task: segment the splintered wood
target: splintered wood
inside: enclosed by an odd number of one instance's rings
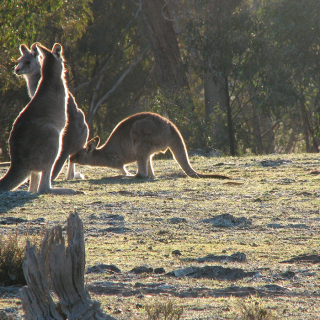
[[[66,231],[69,246],[65,247],[65,240],[62,234],[62,230],[61,226],[56,226],[47,232],[43,240],[39,251],[27,241],[23,266],[27,286],[20,289],[21,298],[26,320],[62,320],[66,319],[73,320],[77,319],[106,320],[116,320],[116,319],[102,312],[99,302],[91,300],[89,295],[84,286],[85,260],[85,250],[83,228],[83,224],[77,213],[71,213],[68,218]],[[50,290],[54,292],[60,302],[56,303],[53,299]]]

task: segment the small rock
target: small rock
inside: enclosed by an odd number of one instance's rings
[[[289,270],[285,272],[280,274],[281,277],[286,278],[293,278],[295,276],[295,272],[291,271],[290,272]]]
[[[294,257],[288,260],[282,261],[279,263],[290,263],[301,262],[318,263],[320,262],[320,256],[315,254],[309,255],[303,254],[296,257]]]
[[[172,254],[177,256],[181,256],[182,255],[180,251],[181,250],[176,250],[172,251]]]
[[[305,224],[288,224],[287,227],[290,228],[304,229],[308,229],[308,226]]]
[[[183,277],[194,272],[194,271],[192,267],[188,267],[186,268],[178,269],[174,271],[174,275],[177,277]]]
[[[122,313],[122,309],[118,308],[120,309],[113,310],[115,311],[112,313],[117,314],[118,314]]]
[[[168,219],[168,222],[173,224],[186,223],[187,221],[185,218],[175,217],[173,218]]]
[[[290,290],[287,288],[279,285],[271,284],[270,285],[266,285],[262,287],[266,289],[268,289],[266,290],[281,292]]]
[[[154,271],[155,274],[162,274],[166,272],[164,268],[162,267],[158,268],[155,268]]]
[[[165,284],[160,285],[156,288],[163,290],[165,290],[173,288],[173,286],[165,283]]]
[[[280,224],[274,223],[270,223],[272,224],[267,224],[267,227],[270,228],[277,229],[284,228],[284,226]]]
[[[153,272],[153,268],[148,268],[144,266],[138,266],[140,267],[136,267],[129,271],[129,272],[137,274],[146,273],[151,273]]]
[[[111,271],[117,273],[121,273],[121,270],[117,267],[114,265],[98,264],[100,265],[91,266],[93,267],[88,268],[86,273],[102,273],[106,271]]]
[[[131,229],[124,227],[111,227],[107,228],[101,231],[108,232],[110,232],[118,234],[122,234],[123,233],[132,231]]]
[[[21,223],[29,221],[28,220],[20,218],[14,217],[8,217],[1,220],[0,219],[0,224],[7,225],[16,224]]]
[[[212,218],[202,220],[201,222],[207,223],[211,223],[214,227],[225,228],[231,228],[236,226],[245,225],[251,225],[252,223],[251,219],[248,219],[244,217],[237,218],[230,214],[226,213],[224,214],[218,215]]]

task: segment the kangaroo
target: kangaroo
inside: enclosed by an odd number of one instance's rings
[[[195,171],[190,164],[184,140],[178,128],[169,120],[157,114],[148,112],[143,112],[131,116],[123,120],[116,126],[103,146],[99,147],[100,138],[96,137],[89,141],[86,146],[75,154],[71,156],[71,161],[75,162],[82,165],[99,166],[104,166],[119,169],[124,175],[131,176],[125,166],[136,161],[138,165],[138,170],[135,177],[140,178],[154,178],[154,172],[152,164],[152,157],[158,153],[165,153],[169,147],[175,159],[181,168],[189,177],[198,178],[207,178],[232,179],[228,176],[212,174],[202,174]]]
[[[88,138],[89,130],[88,126],[86,122],[84,113],[78,108],[75,100],[72,94],[68,91],[67,112],[68,120],[64,131],[62,141],[62,150],[55,164],[52,176],[52,180],[56,179],[62,169],[65,162],[68,158],[67,180],[75,178],[78,179],[84,179],[84,176],[79,172],[75,172],[75,163],[71,162],[69,156],[75,153],[82,148],[83,148]],[[30,98],[34,96],[41,77],[41,56],[37,48],[36,44],[32,44],[30,51],[26,45],[22,44],[20,47],[21,57],[19,58],[19,62],[15,69],[15,73],[18,75],[23,75],[25,78]]]
[[[11,163],[10,167],[5,175],[0,181],[0,191],[7,191],[14,190],[22,184],[31,174],[31,179],[29,188],[29,192],[61,194],[75,194],[76,190],[65,188],[51,188],[51,178],[53,170],[53,166],[60,152],[62,139],[62,131],[66,124],[66,105],[68,93],[65,81],[65,71],[61,44],[55,44],[51,51],[40,44],[35,44],[43,56],[41,71],[42,76],[35,93],[32,99],[20,113],[16,119],[11,130],[9,140]],[[40,183],[38,178],[41,174]]]

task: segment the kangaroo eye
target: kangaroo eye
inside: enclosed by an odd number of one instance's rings
[[[30,61],[26,61],[26,65],[30,65],[31,62]]]

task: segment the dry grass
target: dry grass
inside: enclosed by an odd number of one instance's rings
[[[169,301],[165,302],[158,302],[144,306],[147,313],[147,319],[150,320],[180,320],[182,316],[183,312],[183,307],[177,306],[171,301]]]
[[[180,319],[234,319],[241,316],[239,305],[243,305],[243,313],[269,311],[275,319],[318,319],[320,308],[318,301],[320,293],[319,262],[313,263],[309,261],[283,262],[301,254],[319,255],[320,240],[319,231],[320,180],[319,175],[310,173],[320,166],[320,157],[316,154],[297,154],[293,155],[273,155],[261,157],[219,158],[192,157],[191,161],[194,168],[201,172],[210,171],[237,177],[243,185],[233,185],[217,180],[184,178],[174,160],[155,160],[156,180],[115,179],[109,177],[119,172],[103,168],[77,167],[86,176],[87,180],[65,182],[63,174],[55,184],[83,191],[87,194],[71,196],[31,195],[24,191],[0,194],[0,220],[10,217],[20,217],[28,222],[1,226],[2,235],[32,233],[36,234],[44,228],[58,224],[65,225],[67,216],[76,209],[84,223],[87,268],[99,264],[116,265],[123,272],[115,273],[108,271],[86,274],[86,281],[90,295],[101,302],[106,312],[121,320],[149,319],[145,306],[170,300],[174,305],[183,307],[183,313]],[[221,266],[225,268],[240,268],[246,272],[255,271],[256,276],[233,281],[188,277],[176,277],[153,273],[135,274],[129,272],[132,268],[142,265],[153,269],[161,267],[167,272],[186,267]],[[226,213],[250,220],[251,224],[227,228],[217,227],[201,221]],[[243,252],[248,259],[245,263],[227,261],[199,263],[195,259],[211,254],[218,255],[230,255],[237,252]],[[8,308],[17,313],[23,312],[17,295],[2,293],[0,297],[0,309]],[[247,299],[253,294],[259,296],[259,304],[252,306]],[[0,177],[6,172],[6,168],[0,167]],[[173,250],[180,250],[181,255],[172,255]],[[241,291],[234,294],[234,287]]]
[[[273,320],[274,318],[272,315],[271,311],[269,310],[265,307],[260,299],[256,297],[251,297],[249,298],[241,301],[237,301],[236,308],[234,309],[239,309],[238,314],[240,315],[236,318],[239,320]]]

